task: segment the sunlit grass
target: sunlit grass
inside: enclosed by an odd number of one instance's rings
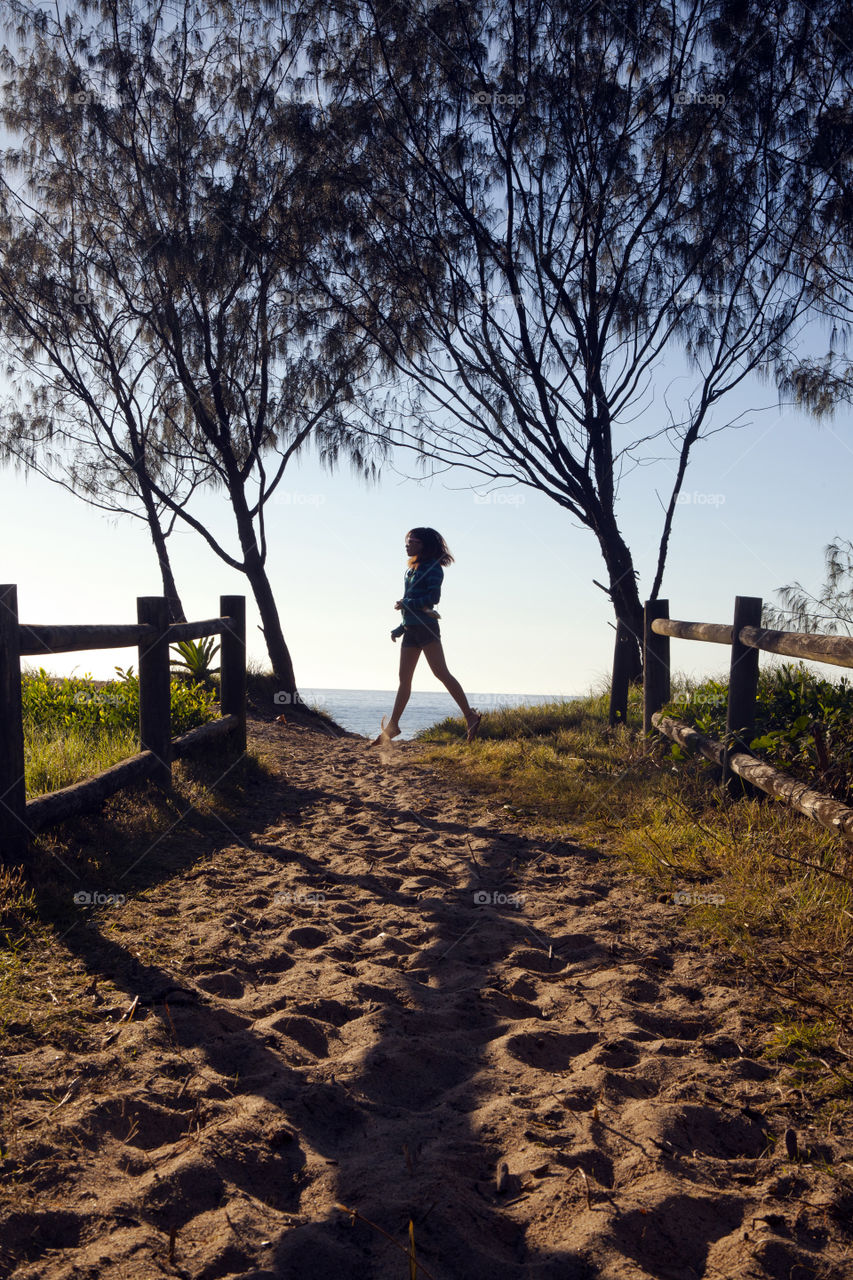
[[[28,798],[59,789],[95,775],[114,764],[139,751],[138,734],[132,729],[106,728],[98,732],[68,728],[61,732],[30,728],[25,737],[25,769],[27,794]]]
[[[139,709],[139,685],[136,676],[108,682],[97,682],[90,677],[54,677],[42,669],[24,671],[22,681],[26,794],[30,798],[90,778],[139,751],[138,725]],[[176,736],[215,717],[214,694],[199,684],[176,678],[171,685],[172,733]]]

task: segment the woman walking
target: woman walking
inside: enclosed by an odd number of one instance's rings
[[[475,739],[482,717],[471,708],[460,684],[448,670],[442,647],[437,614],[434,607],[440,598],[444,567],[454,561],[440,533],[430,527],[418,527],[407,533],[405,544],[409,567],[405,576],[404,596],[394,606],[402,612],[402,624],[391,633],[394,640],[402,634],[398,689],[390,719],[383,719],[381,732],[371,745],[392,739],[400,734],[399,720],[409,700],[413,674],[421,653],[425,654],[429,667],[459,705],[467,724],[467,742]]]

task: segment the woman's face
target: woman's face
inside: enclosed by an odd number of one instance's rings
[[[405,544],[406,552],[409,557],[420,555],[423,545],[422,540],[418,538],[410,532],[406,534]]]

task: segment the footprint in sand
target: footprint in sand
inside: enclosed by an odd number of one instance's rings
[[[614,1161],[597,1147],[592,1146],[574,1148],[570,1154],[564,1153],[558,1153],[556,1157],[559,1164],[569,1169],[580,1168],[598,1185],[605,1188],[612,1188],[614,1184]]]
[[[289,942],[308,950],[313,950],[318,948],[329,941],[329,935],[322,929],[312,926],[300,926],[289,931],[287,937]]]
[[[635,1066],[640,1059],[641,1055],[637,1045],[628,1038],[617,1038],[608,1040],[599,1045],[598,1049],[591,1061],[613,1069],[625,1069]]]
[[[642,1066],[624,1073],[619,1073],[614,1070],[605,1070],[601,1075],[598,1087],[602,1097],[607,1096],[613,1098],[650,1099],[656,1097],[664,1087],[662,1073],[658,1070],[651,1074],[643,1063]],[[657,1067],[657,1060],[653,1059],[650,1065]]]
[[[369,1054],[359,1081],[360,1090],[384,1109],[401,1107],[408,1111],[418,1111],[431,1107],[439,1097],[461,1083],[467,1077],[468,1069],[464,1056],[443,1051],[429,1041],[410,1044],[396,1042],[388,1050],[375,1050]]]
[[[161,1230],[179,1229],[193,1217],[220,1206],[225,1189],[223,1178],[202,1154],[189,1158],[182,1154],[162,1161],[156,1171],[150,1170],[146,1176],[139,1179],[139,1199],[134,1206],[135,1212],[140,1219]]]
[[[635,1103],[623,1109],[622,1118],[628,1132],[638,1140],[649,1140],[689,1154],[698,1153],[718,1160],[730,1160],[742,1158],[755,1159],[767,1149],[768,1136],[764,1129],[750,1118],[704,1105],[656,1103],[652,1109],[642,1103]]]
[[[264,1029],[275,1032],[294,1042],[317,1058],[326,1058],[329,1054],[328,1031],[332,1030],[316,1019],[290,1012],[276,1015],[264,1022]]]
[[[271,955],[264,957],[262,961],[259,965],[270,974],[280,974],[286,972],[294,967],[295,962],[291,955],[285,951],[279,951]]]
[[[542,1017],[541,1009],[536,1005],[522,999],[515,998],[495,989],[490,988],[481,992],[481,996],[491,1010],[501,1019],[522,1020]]]
[[[105,1132],[124,1145],[147,1152],[154,1151],[173,1144],[186,1135],[190,1118],[196,1105],[192,1102],[181,1111],[154,1104],[139,1098],[124,1098],[120,1101],[110,1101],[97,1107],[97,1113],[92,1112],[92,1145],[101,1144]],[[81,1117],[78,1131],[86,1146],[85,1134],[89,1127],[86,1117]]]
[[[540,1033],[522,1033],[509,1036],[503,1043],[507,1054],[515,1060],[542,1071],[555,1072],[567,1070],[578,1056],[586,1052],[600,1040],[598,1034],[593,1032],[580,1032],[565,1034],[544,1031]]]
[[[338,1027],[361,1016],[361,1010],[332,999],[319,999],[306,1002],[293,1004],[294,1012],[320,1022],[325,1022]]]
[[[661,990],[658,984],[644,978],[634,978],[625,983],[622,989],[623,994],[628,1000],[639,1003],[656,1003],[661,997]]]
[[[292,1129],[275,1114],[270,1104],[262,1104],[263,1109],[254,1115],[240,1115],[227,1120],[211,1133],[205,1133],[202,1142],[205,1155],[215,1161],[217,1173],[252,1197],[262,1196],[264,1202],[280,1212],[292,1211],[297,1208],[301,1191],[299,1176],[305,1164],[305,1157]]]
[[[358,914],[345,914],[335,913],[334,923],[338,931],[343,934],[347,934],[360,933],[368,924],[368,917]],[[351,912],[353,908],[346,908]]]
[[[545,978],[561,973],[566,967],[567,962],[563,957],[553,953],[550,958],[547,950],[536,950],[532,949],[518,949],[510,955],[507,962],[507,967],[517,967],[541,975]]]
[[[243,984],[233,972],[227,971],[222,971],[201,976],[196,979],[196,985],[209,994],[217,995],[229,999],[240,999],[244,995],[245,989]]]

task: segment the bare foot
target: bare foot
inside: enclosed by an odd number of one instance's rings
[[[476,737],[479,730],[482,719],[482,715],[473,711],[470,717],[466,717],[468,726],[466,737],[466,742],[472,742]]]
[[[390,722],[384,717],[380,733],[368,746],[376,746],[383,742],[387,742],[399,735],[401,731],[399,727],[394,722]]]

